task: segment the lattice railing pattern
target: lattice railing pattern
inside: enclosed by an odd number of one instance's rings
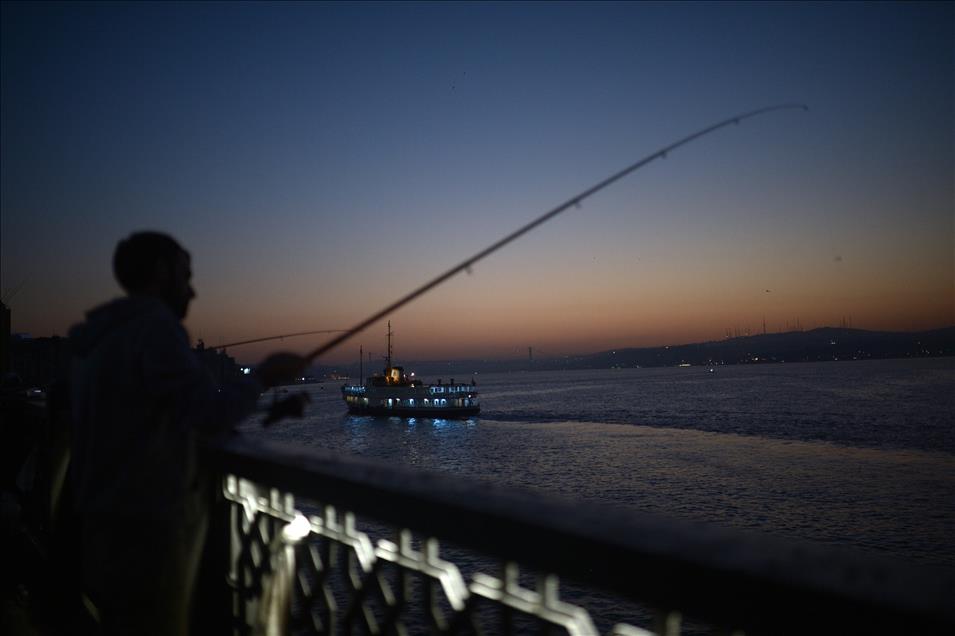
[[[557,575],[538,576],[534,589],[521,585],[518,563],[504,563],[499,576],[476,572],[468,583],[456,565],[442,558],[437,538],[422,537],[416,550],[411,530],[397,529],[394,540],[380,539],[374,544],[368,535],[356,527],[356,515],[326,505],[305,516],[291,495],[230,475],[224,480],[224,496],[230,504],[231,544],[229,580],[232,589],[234,634],[490,634],[535,633],[543,634],[596,635],[597,630],[586,609],[561,600]],[[680,633],[680,614],[667,611],[656,616],[652,631],[626,624],[616,624],[609,633],[619,636],[646,636],[653,633],[675,636]]]

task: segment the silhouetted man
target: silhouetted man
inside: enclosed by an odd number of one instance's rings
[[[291,354],[275,354],[260,365],[254,377],[217,387],[190,347],[186,331],[181,324],[192,298],[190,256],[171,236],[142,231],[118,243],[113,260],[114,275],[128,295],[89,311],[86,321],[69,332],[74,352],[71,387],[74,431],[72,467],[77,510],[80,516],[84,590],[99,610],[104,631],[113,634],[185,634],[188,630],[191,599],[206,528],[207,484],[197,465],[198,436],[227,431],[252,411],[262,390],[302,374],[306,360]]]

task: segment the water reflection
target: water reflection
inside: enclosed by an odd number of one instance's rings
[[[472,473],[473,467],[481,463],[475,452],[479,428],[479,417],[465,420],[441,418],[410,417],[406,418],[359,415],[345,415],[338,418],[339,426],[337,432],[322,427],[317,420],[313,438],[323,445],[354,454],[362,455],[442,472],[448,472],[465,475]],[[319,434],[317,427],[326,429]]]
[[[890,554],[929,564],[955,567],[955,504],[955,434],[950,413],[955,412],[952,360],[930,360],[721,367],[718,374],[686,374],[684,368],[523,374],[517,391],[514,373],[484,377],[484,413],[468,420],[379,418],[344,414],[340,399],[318,397],[305,420],[291,420],[264,431],[256,418],[243,428],[249,434],[461,476],[655,513]]]

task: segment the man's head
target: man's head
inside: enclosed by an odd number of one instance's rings
[[[153,295],[165,302],[180,320],[185,317],[189,304],[195,293],[190,283],[191,279],[190,255],[174,239],[165,234],[154,232],[138,232],[121,241],[116,248],[113,259],[114,275],[121,286],[130,295]]]

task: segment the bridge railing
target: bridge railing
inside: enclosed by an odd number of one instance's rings
[[[308,633],[518,633],[619,634],[735,633],[758,634],[823,633],[955,633],[955,579],[950,573],[849,552],[651,517],[639,513],[508,490],[485,483],[388,465],[381,462],[239,437],[210,445],[205,454],[221,486],[210,538],[221,576],[218,631],[237,634]]]

